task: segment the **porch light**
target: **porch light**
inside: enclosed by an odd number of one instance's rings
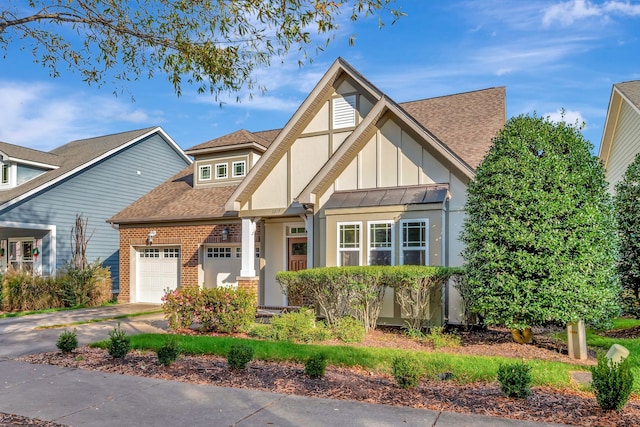
[[[230,228],[226,227],[221,231],[221,237],[223,241],[226,241],[228,238],[229,233],[229,229]]]

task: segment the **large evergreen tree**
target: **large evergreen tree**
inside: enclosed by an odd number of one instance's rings
[[[591,145],[582,135],[578,127],[561,122],[557,123],[534,115],[511,118],[499,133],[469,186],[462,240],[466,245],[463,255],[466,267],[465,291],[468,295],[472,310],[482,315],[487,325],[504,325],[512,330],[514,339],[519,342],[531,342],[531,327],[548,323],[565,323],[583,320],[591,324],[608,321],[618,313],[619,286],[616,277],[615,264],[617,244],[613,209],[600,161],[590,153]]]
[[[618,271],[623,289],[623,307],[626,312],[635,316],[640,316],[640,153],[628,167],[621,181],[616,185],[615,190],[614,202],[620,243],[620,255],[618,263]]]

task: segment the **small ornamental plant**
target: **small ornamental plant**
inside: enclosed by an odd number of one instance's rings
[[[394,358],[392,362],[392,373],[397,385],[402,388],[413,388],[417,386],[422,375],[419,363],[419,361],[413,357],[408,355],[406,356],[399,356]]]
[[[497,375],[497,379],[500,385],[500,390],[505,396],[513,398],[527,398],[531,393],[530,385],[531,383],[531,377],[530,373],[531,367],[522,362],[523,363],[501,364],[498,369]]]
[[[118,323],[118,326],[113,328],[115,329],[109,333],[109,339],[107,344],[107,348],[109,355],[115,358],[124,358],[130,350],[130,337],[126,335],[126,331],[120,328],[120,323]]]
[[[227,357],[227,361],[230,368],[236,370],[241,370],[245,369],[248,363],[252,360],[254,351],[252,347],[244,344],[233,344],[230,349]]]
[[[326,369],[327,362],[325,354],[317,354],[309,357],[305,362],[305,373],[310,377],[315,379],[324,377]]]
[[[178,359],[181,351],[177,339],[174,335],[170,335],[167,339],[163,345],[157,351],[157,357],[160,364],[165,366],[169,366]]]
[[[615,362],[611,361],[601,352],[598,356],[598,362],[597,366],[591,368],[592,376],[592,387],[598,404],[603,410],[608,411],[614,410],[619,411],[625,406],[629,399],[633,386],[634,378],[627,359],[620,362]]]
[[[65,329],[60,335],[56,343],[57,348],[63,353],[70,353],[78,347],[78,341],[76,332],[76,328],[72,331]]]

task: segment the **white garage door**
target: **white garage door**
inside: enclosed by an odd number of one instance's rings
[[[166,247],[162,248],[155,247],[138,249],[136,302],[140,302],[161,303],[161,299],[164,295],[167,289],[174,290],[178,287],[180,274],[180,247]]]
[[[229,286],[237,284],[237,278],[240,274],[241,268],[241,256],[240,247],[234,246],[226,246],[224,247],[209,247],[205,248],[205,287],[208,288]]]

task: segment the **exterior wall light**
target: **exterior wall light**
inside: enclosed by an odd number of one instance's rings
[[[221,237],[223,241],[227,241],[229,233],[229,229],[230,228],[226,227],[221,231]]]
[[[147,242],[148,244],[152,244],[153,242],[153,240],[156,235],[156,230],[150,230],[147,237]]]

